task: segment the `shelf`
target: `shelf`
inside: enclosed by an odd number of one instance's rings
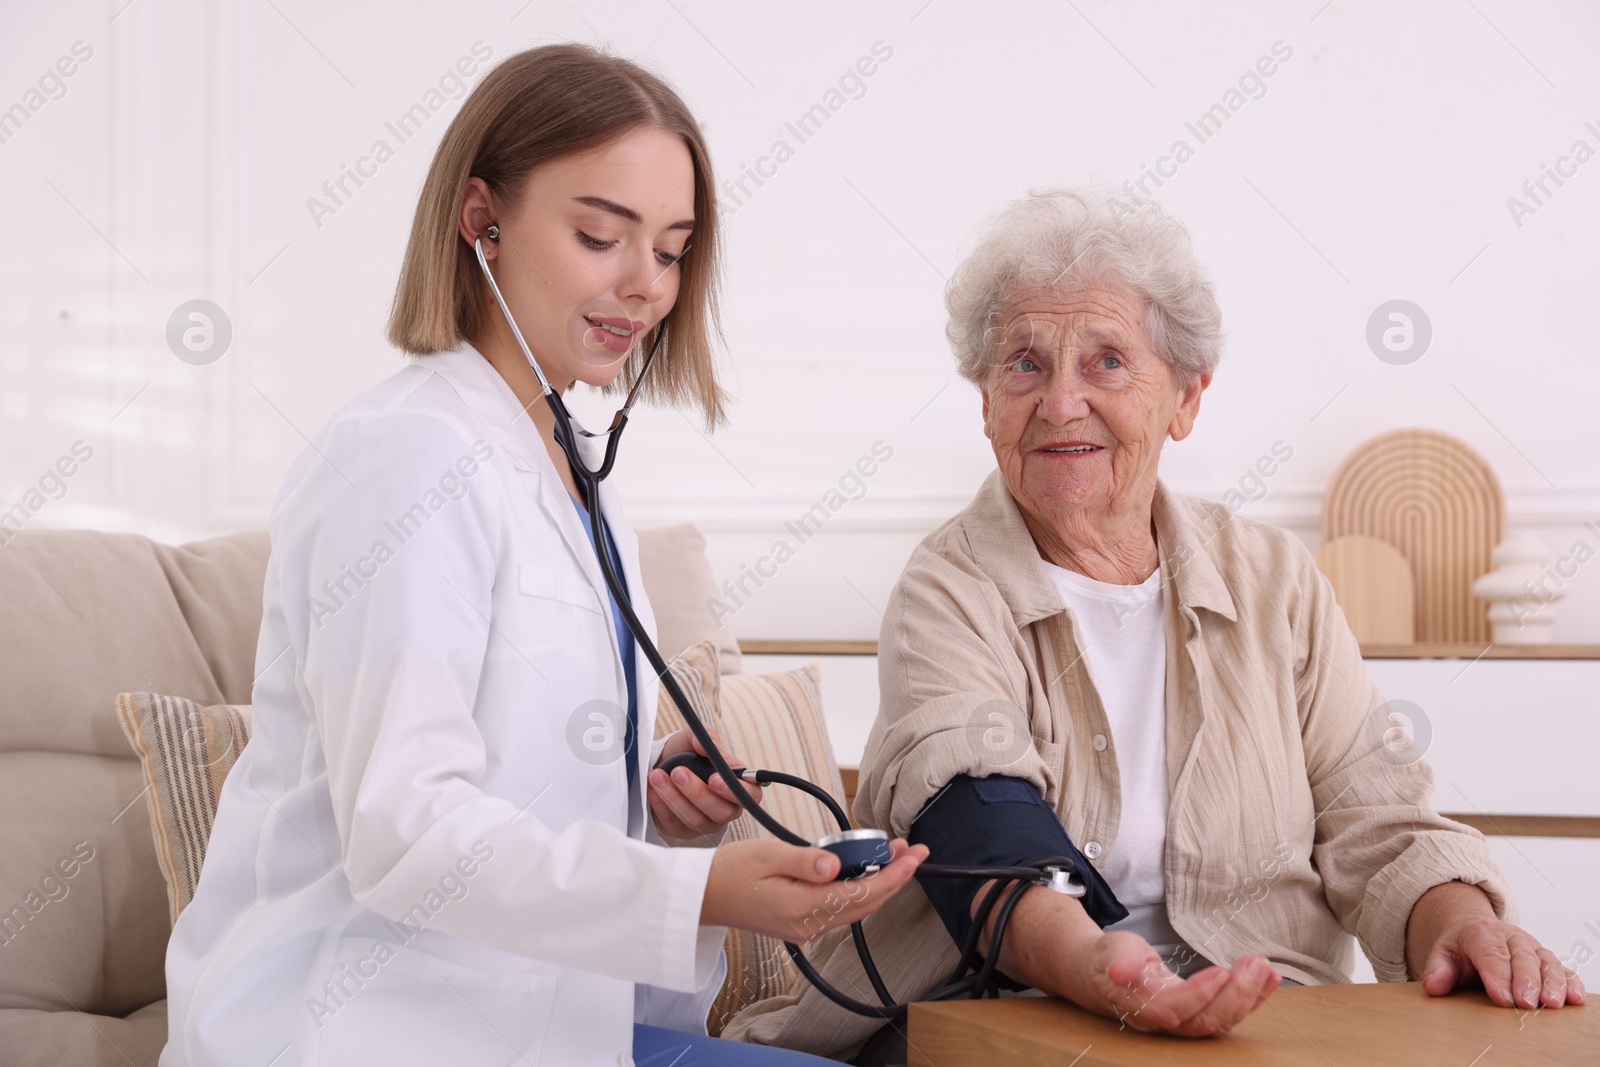
[[[1600,660],[1600,644],[1559,644],[1525,645],[1434,642],[1406,644],[1372,644],[1360,646],[1365,659],[1435,659]],[[799,639],[742,639],[738,642],[743,653],[755,655],[864,655],[877,655],[877,642],[873,640]]]
[[[824,639],[816,640],[794,639],[742,639],[737,643],[744,654],[780,655],[877,655],[877,640],[838,640]]]
[[[1434,642],[1406,644],[1369,644],[1361,646],[1362,657],[1368,659],[1462,659],[1579,660],[1600,659],[1600,644],[1556,644],[1528,645]]]

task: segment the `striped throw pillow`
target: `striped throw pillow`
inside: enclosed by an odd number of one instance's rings
[[[192,898],[212,827],[223,781],[250,738],[250,705],[204,705],[179,697],[147,693],[123,692],[116,697],[119,720],[141,762],[146,784],[145,795],[158,862],[167,884],[170,922],[174,922]]]

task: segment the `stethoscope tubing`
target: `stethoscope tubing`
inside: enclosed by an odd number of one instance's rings
[[[591,534],[605,582],[635,639],[705,753],[742,807],[760,824],[787,843],[811,848],[812,842],[788,829],[764,811],[743,786],[743,774],[728,763],[639,621],[607,551],[598,492],[603,473],[589,470],[583,463],[566,422],[566,409],[557,394],[546,394],[556,417],[557,437],[585,494]],[[924,863],[917,868],[920,876],[993,880],[954,972],[944,985],[922,1000],[942,1000],[968,993],[978,998],[990,992],[996,961],[1009,917],[1024,892],[1043,880],[1046,865],[1072,867],[1070,857],[1052,856],[1033,861],[1037,866],[970,867]],[[860,921],[851,923],[852,937],[865,972],[882,1005],[872,1005],[853,999],[836,989],[816,971],[797,944],[785,940],[784,947],[804,977],[833,1002],[857,1014],[886,1019],[904,1018],[910,1005],[894,1001],[875,966]],[[824,803],[844,831],[852,828],[844,810],[826,790],[805,779],[775,771],[757,770],[753,774],[758,783],[782,784],[801,789]],[[976,977],[966,980],[961,977],[976,963],[979,934],[1000,891],[1009,880],[1011,889],[996,915],[991,938],[992,950]],[[612,427],[607,458],[611,458],[627,421],[625,416]]]
[[[474,249],[479,265],[522,353],[535,374],[554,417],[556,439],[568,461],[574,478],[582,488],[594,547],[606,584],[636,641],[706,755],[729,788],[730,793],[755,820],[780,840],[808,848],[812,843],[783,826],[763,810],[745,788],[671,674],[668,665],[652,641],[648,638],[605,548],[603,518],[599,504],[599,485],[612,470],[634,396],[665,334],[664,324],[658,324],[651,351],[623,408],[619,410],[609,430],[604,460],[598,470],[589,470],[576,445],[571,416],[559,394],[553,389],[530,349],[488,265],[480,235],[474,239]],[[489,227],[491,239],[498,240],[498,226]]]
[[[851,829],[847,814],[827,790],[803,778],[771,770],[735,770],[724,756],[639,619],[606,547],[604,521],[599,501],[600,483],[611,473],[636,392],[665,335],[665,324],[658,324],[652,346],[626,401],[604,434],[591,434],[577,427],[584,436],[608,438],[601,467],[591,471],[578,450],[572,417],[534,358],[488,266],[480,236],[473,241],[478,262],[505,319],[542,388],[542,394],[553,415],[557,441],[584,496],[591,538],[604,581],[636,642],[706,756],[740,806],[775,837],[793,846],[812,847],[814,843],[786,828],[763,809],[743,785],[745,773],[761,784],[780,784],[803,790],[823,804],[845,832]],[[1049,880],[1047,868],[1072,869],[1072,858],[1052,855],[1015,866],[971,867],[922,863],[917,870],[920,877],[980,879],[992,881],[979,906],[959,960],[947,981],[922,1000],[945,1000],[967,993],[974,997],[999,994],[992,984],[999,948],[1012,911],[1026,890]],[[831,985],[817,972],[798,945],[785,940],[784,947],[800,972],[828,999],[854,1013],[884,1019],[904,1018],[910,1005],[894,1001],[873,962],[860,921],[851,923],[852,937],[868,979],[881,1005],[854,1000]],[[966,976],[976,962],[981,932],[1007,884],[1010,888],[994,917],[990,953],[975,976]],[[498,227],[490,227],[491,239],[498,239]]]

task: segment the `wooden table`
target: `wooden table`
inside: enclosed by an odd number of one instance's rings
[[[1462,990],[1442,999],[1425,996],[1418,982],[1282,988],[1223,1039],[1184,1039],[1143,1034],[1050,997],[912,1004],[909,1016],[908,1067],[1023,1067],[1034,1064],[1056,1067],[1117,1067],[1147,1064],[1350,1067],[1501,1067],[1512,1064],[1587,1067],[1600,1066],[1600,1007],[1589,1005],[1528,1012],[1495,1007],[1481,991]]]

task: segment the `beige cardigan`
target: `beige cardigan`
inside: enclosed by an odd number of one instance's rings
[[[1429,887],[1456,879],[1481,886],[1501,916],[1510,919],[1508,891],[1480,833],[1433,812],[1433,775],[1418,753],[1383,743],[1390,720],[1333,593],[1305,546],[1287,530],[1234,515],[1221,504],[1175,495],[1158,481],[1152,507],[1163,581],[1167,637],[1165,725],[1170,797],[1165,858],[1166,897],[1171,924],[1201,956],[1225,966],[1243,955],[1264,954],[1285,977],[1307,984],[1348,982],[1355,934],[1380,980],[1405,980],[1405,928],[1413,904]],[[1100,868],[1117,837],[1121,798],[1115,742],[1080,653],[1075,622],[1051,584],[1019,510],[996,471],[967,508],[920,543],[890,598],[880,637],[881,708],[863,757],[854,818],[902,837],[923,805],[953,776],[1004,774],[1028,779],[1053,806],[1074,843]],[[884,980],[896,997],[912,999],[941,985],[959,954],[922,891],[909,886],[865,922],[865,931]],[[730,1023],[722,1036],[849,1059],[881,1024],[834,1006],[801,978],[788,993],[750,1006]],[[844,927],[823,935],[807,953],[827,979],[859,1000],[875,1001]]]

